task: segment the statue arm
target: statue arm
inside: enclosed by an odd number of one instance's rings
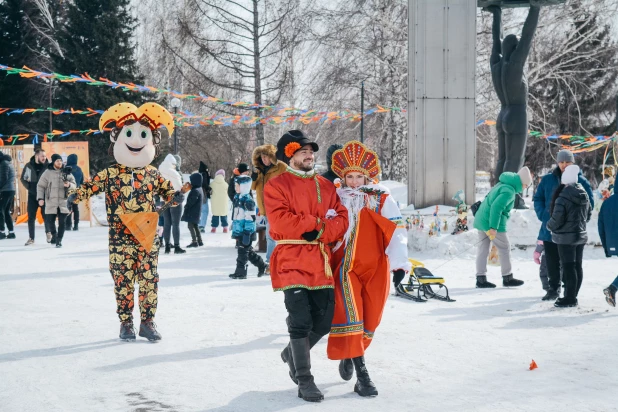
[[[501,54],[502,31],[501,10],[498,6],[494,6],[488,9],[488,10],[492,12],[493,14],[492,37],[493,41],[492,53],[490,59],[490,64],[495,64],[500,60]]]
[[[540,10],[540,6],[531,6],[526,20],[523,27],[521,38],[516,49],[511,56],[511,61],[523,65],[525,62],[530,51],[535,32],[538,24]]]

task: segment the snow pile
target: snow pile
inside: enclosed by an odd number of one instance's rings
[[[429,237],[429,224],[434,221],[433,211],[435,206],[418,211],[424,219],[424,227],[422,231],[412,227],[408,232],[408,240],[410,253],[426,252],[431,255],[440,256],[448,255],[455,256],[468,251],[467,256],[475,253],[475,246],[479,242],[477,232],[473,227],[474,217],[469,212],[468,221],[469,232],[456,235],[451,235],[456,222],[455,208],[447,206],[440,206],[438,215],[443,227],[445,218],[448,223],[449,231],[438,236]],[[527,210],[513,210],[507,226],[509,238],[512,247],[526,246],[531,247],[536,244],[541,224],[532,208]],[[600,241],[598,230],[598,212],[593,212],[591,220],[587,225],[588,239],[588,244],[599,245]],[[415,213],[404,214],[404,218],[417,215]]]
[[[380,181],[380,184],[388,188],[392,197],[398,204],[401,209],[405,208],[408,204],[408,189],[406,184],[399,182],[390,180]]]

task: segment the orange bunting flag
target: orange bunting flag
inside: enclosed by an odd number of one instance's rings
[[[532,360],[531,364],[530,362],[529,370],[533,370],[538,368],[538,366],[534,360]]]

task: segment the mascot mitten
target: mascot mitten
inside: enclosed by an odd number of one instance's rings
[[[109,228],[109,265],[114,284],[118,315],[121,321],[120,338],[124,340],[134,340],[133,315],[135,283],[139,283],[139,305],[141,316],[139,335],[153,341],[162,339],[153,322],[157,306],[159,276],[157,270],[159,247],[159,241],[156,235],[157,215],[155,211],[155,194],[167,202],[182,202],[182,195],[176,194],[170,182],[162,177],[157,169],[150,164],[158,154],[161,137],[159,126],[165,126],[171,135],[174,128],[173,117],[166,109],[155,103],[146,103],[139,108],[129,103],[119,103],[105,111],[98,125],[101,131],[110,123],[116,123],[110,134],[111,145],[108,152],[115,158],[116,163],[100,172],[89,182],[84,184],[75,191],[75,203],[89,199],[92,195],[104,194]]]

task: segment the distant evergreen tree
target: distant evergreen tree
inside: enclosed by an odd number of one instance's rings
[[[53,58],[56,72],[64,74],[80,74],[87,73],[94,78],[102,77],[119,82],[132,82],[141,83],[136,62],[135,45],[131,43],[137,20],[131,16],[129,8],[130,0],[75,0],[62,3],[63,10],[56,10],[61,15],[64,24],[57,37],[65,57],[55,54]],[[92,86],[76,83],[60,83],[54,95],[54,107],[82,109],[82,108],[105,109],[117,103],[125,101],[139,105],[146,97],[136,92],[127,92],[103,86]],[[90,168],[96,172],[110,163],[110,159],[107,153],[109,139],[107,134],[88,137],[73,134],[69,140],[89,140]],[[54,128],[62,130],[97,129],[99,117],[69,116],[57,116],[54,120]]]
[[[1,0],[0,5],[0,63],[9,66],[19,68],[25,65],[42,69],[48,61],[41,57],[47,55],[45,40],[40,38],[32,26],[36,18],[37,9],[27,0]],[[4,71],[0,71],[0,107],[7,108],[47,107],[49,100],[49,83],[42,80],[25,79],[15,74],[9,75]],[[0,134],[35,133],[46,132],[48,127],[48,117],[41,115],[5,115],[0,115]]]

